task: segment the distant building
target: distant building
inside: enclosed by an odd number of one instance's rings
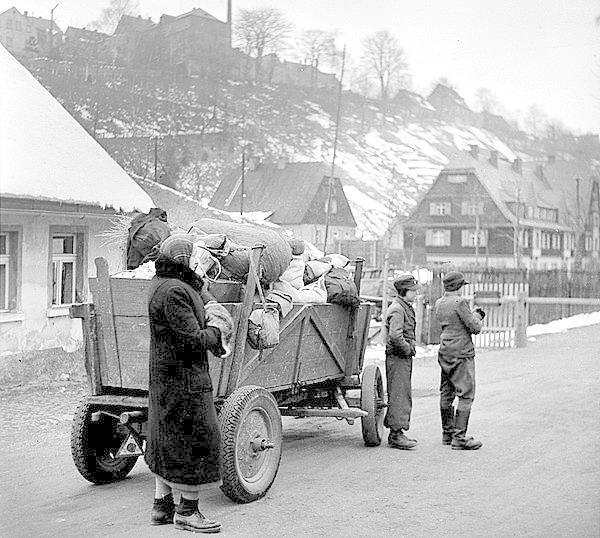
[[[438,83],[427,99],[435,108],[438,112],[440,116],[448,121],[453,121],[460,120],[467,123],[477,124],[477,114],[470,109],[463,98],[452,88]]]
[[[103,59],[104,45],[110,36],[96,30],[90,30],[83,28],[77,28],[69,26],[65,32],[62,50],[62,57],[74,59],[98,60]]]
[[[113,227],[115,215],[138,210],[149,211],[153,201],[13,56],[0,46],[0,71],[2,75],[2,98],[0,102],[0,155],[0,205],[3,211],[0,226],[0,355],[57,347],[74,348],[81,344],[81,322],[69,318],[69,305],[89,299],[88,278],[95,275],[94,259],[99,256],[107,258],[111,272],[124,270],[124,250],[104,247],[106,239],[101,235]]]
[[[27,11],[21,12],[14,7],[0,13],[0,43],[13,54],[21,55],[28,54],[39,54],[48,55],[53,50],[57,50],[62,45],[63,32],[53,20],[30,16]]]
[[[400,89],[389,104],[395,112],[400,114],[406,119],[414,118],[419,119],[435,117],[435,109],[425,98],[418,94],[404,89]]]
[[[243,187],[244,190],[243,210],[247,212],[272,212],[268,220],[283,227],[320,248],[323,244],[325,231],[330,168],[327,164],[321,162],[287,163],[281,158],[278,163],[262,163],[246,172],[243,186],[240,172],[231,173],[222,180],[211,201],[210,206],[230,212],[239,211]],[[332,192],[328,244],[333,248],[335,241],[354,238],[356,233],[356,223],[339,178],[335,177],[332,184]]]
[[[524,165],[519,158],[512,163],[500,160],[495,150],[487,158],[479,154],[479,148],[473,146],[470,153],[460,154],[453,157],[404,223],[402,241],[407,260],[437,263],[474,264],[507,267],[518,265],[538,269],[547,269],[572,266],[579,255],[584,266],[597,263],[600,245],[600,210],[598,190],[599,177],[588,164],[558,161],[553,158],[543,164],[535,163]],[[577,203],[577,189],[581,199]]]
[[[156,69],[171,67],[186,75],[204,73],[208,70],[216,70],[222,67],[225,60],[229,57],[231,49],[231,2],[228,1],[228,20],[224,22],[199,8],[177,16],[163,14],[158,23],[139,17],[123,16],[119,22],[112,37],[114,55],[118,62],[130,66],[146,66]]]

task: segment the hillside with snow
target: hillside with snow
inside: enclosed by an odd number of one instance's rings
[[[76,67],[64,62],[52,66],[48,60],[38,59],[25,64],[86,129],[95,135],[111,155],[129,172],[146,177],[153,175],[155,150],[158,158],[159,180],[199,199],[209,200],[222,174],[239,166],[243,146],[252,157],[275,159],[282,155],[291,161],[331,161],[335,126],[336,96],[323,90],[273,86],[260,86],[232,81],[209,83],[190,78],[168,81],[161,78],[140,78],[122,70],[101,73],[91,82]],[[485,151],[494,149],[508,161],[515,157],[509,140],[502,140],[494,133],[466,123],[445,121],[425,99],[419,97],[418,108],[391,104],[384,110],[379,103],[344,91],[336,165],[363,238],[381,237],[394,216],[407,214],[455,151],[468,149],[470,144],[477,144]]]

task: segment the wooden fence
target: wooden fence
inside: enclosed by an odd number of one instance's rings
[[[463,288],[463,293],[470,301],[472,306],[483,305],[486,315],[483,332],[474,338],[474,343],[479,347],[518,347],[526,344],[526,326],[543,323],[578,313],[600,310],[600,275],[596,273],[556,271],[497,270],[489,269],[478,271],[467,269],[462,272],[470,283]],[[415,306],[418,322],[418,341],[425,344],[438,344],[441,330],[432,310],[436,300],[443,295],[443,272],[433,271],[433,280],[422,287],[421,296]],[[363,296],[381,305],[383,282],[382,278],[372,278],[363,283]],[[392,280],[388,278],[388,289],[393,296]]]

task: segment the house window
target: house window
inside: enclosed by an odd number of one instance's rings
[[[447,181],[450,183],[458,184],[459,183],[466,183],[467,181],[467,176],[464,174],[448,174],[447,177]]]
[[[17,293],[19,268],[18,261],[18,236],[17,232],[0,232],[0,311],[9,311],[17,309]]]
[[[530,237],[529,230],[521,230],[520,233],[520,239],[521,247],[526,248],[530,247]]]
[[[484,201],[473,201],[465,200],[467,201],[462,201],[461,206],[461,215],[482,215],[484,211]]]
[[[429,215],[451,215],[451,202],[430,202],[429,207]]]
[[[466,229],[461,231],[461,245],[464,247],[476,247],[476,230],[472,229]],[[481,230],[480,228],[478,235],[478,246],[487,246],[487,230]]]
[[[551,233],[542,231],[544,232],[541,232],[541,248],[547,250],[551,248]]]
[[[451,244],[451,231],[448,229],[426,229],[426,246],[439,246],[437,247],[450,246]]]
[[[22,26],[20,21],[15,21],[15,30],[20,31],[22,30]]]
[[[593,250],[596,251],[600,250],[600,238],[596,237],[594,237],[593,240]]]
[[[330,214],[337,214],[338,210],[338,206],[336,198],[332,198],[331,201],[331,209]],[[324,208],[326,214],[328,211],[328,203],[326,199],[325,201]]]
[[[594,227],[596,227],[600,226],[600,214],[596,212],[592,214],[592,222]]]
[[[52,306],[68,305],[83,300],[83,268],[84,262],[83,255],[84,233],[54,233],[51,238],[51,302]]]
[[[12,21],[11,19],[7,19],[6,22],[6,28],[8,29],[12,29]]]
[[[586,234],[585,239],[585,250],[587,251],[591,251],[592,249],[592,236],[588,234]]]
[[[553,233],[552,236],[552,249],[555,250],[559,250],[560,248],[560,235],[557,233]]]

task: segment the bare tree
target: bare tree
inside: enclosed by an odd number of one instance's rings
[[[476,90],[475,95],[476,100],[481,110],[490,113],[496,113],[499,106],[499,102],[497,98],[491,90],[487,88],[480,88]]]
[[[367,37],[363,44],[363,59],[372,76],[378,81],[380,97],[385,103],[391,92],[401,87],[406,80],[408,73],[408,66],[403,49],[401,48],[397,39],[388,30],[381,30]]]
[[[110,0],[109,6],[103,9],[99,18],[89,23],[89,27],[112,35],[119,21],[123,15],[137,15],[139,11],[139,0]]]
[[[546,118],[546,114],[536,105],[529,106],[529,108],[524,119],[524,125],[526,130],[535,137],[539,137],[543,134],[547,122]]]
[[[333,32],[316,29],[311,29],[302,32],[297,41],[297,49],[300,60],[316,69],[323,65],[333,68],[336,66],[339,52],[335,44],[336,34]]]
[[[254,9],[241,9],[234,26],[234,32],[236,43],[243,47],[246,53],[256,58],[256,77],[259,81],[262,77],[262,59],[266,54],[277,51],[283,46],[292,29],[291,24],[280,10],[269,7],[263,7]]]

